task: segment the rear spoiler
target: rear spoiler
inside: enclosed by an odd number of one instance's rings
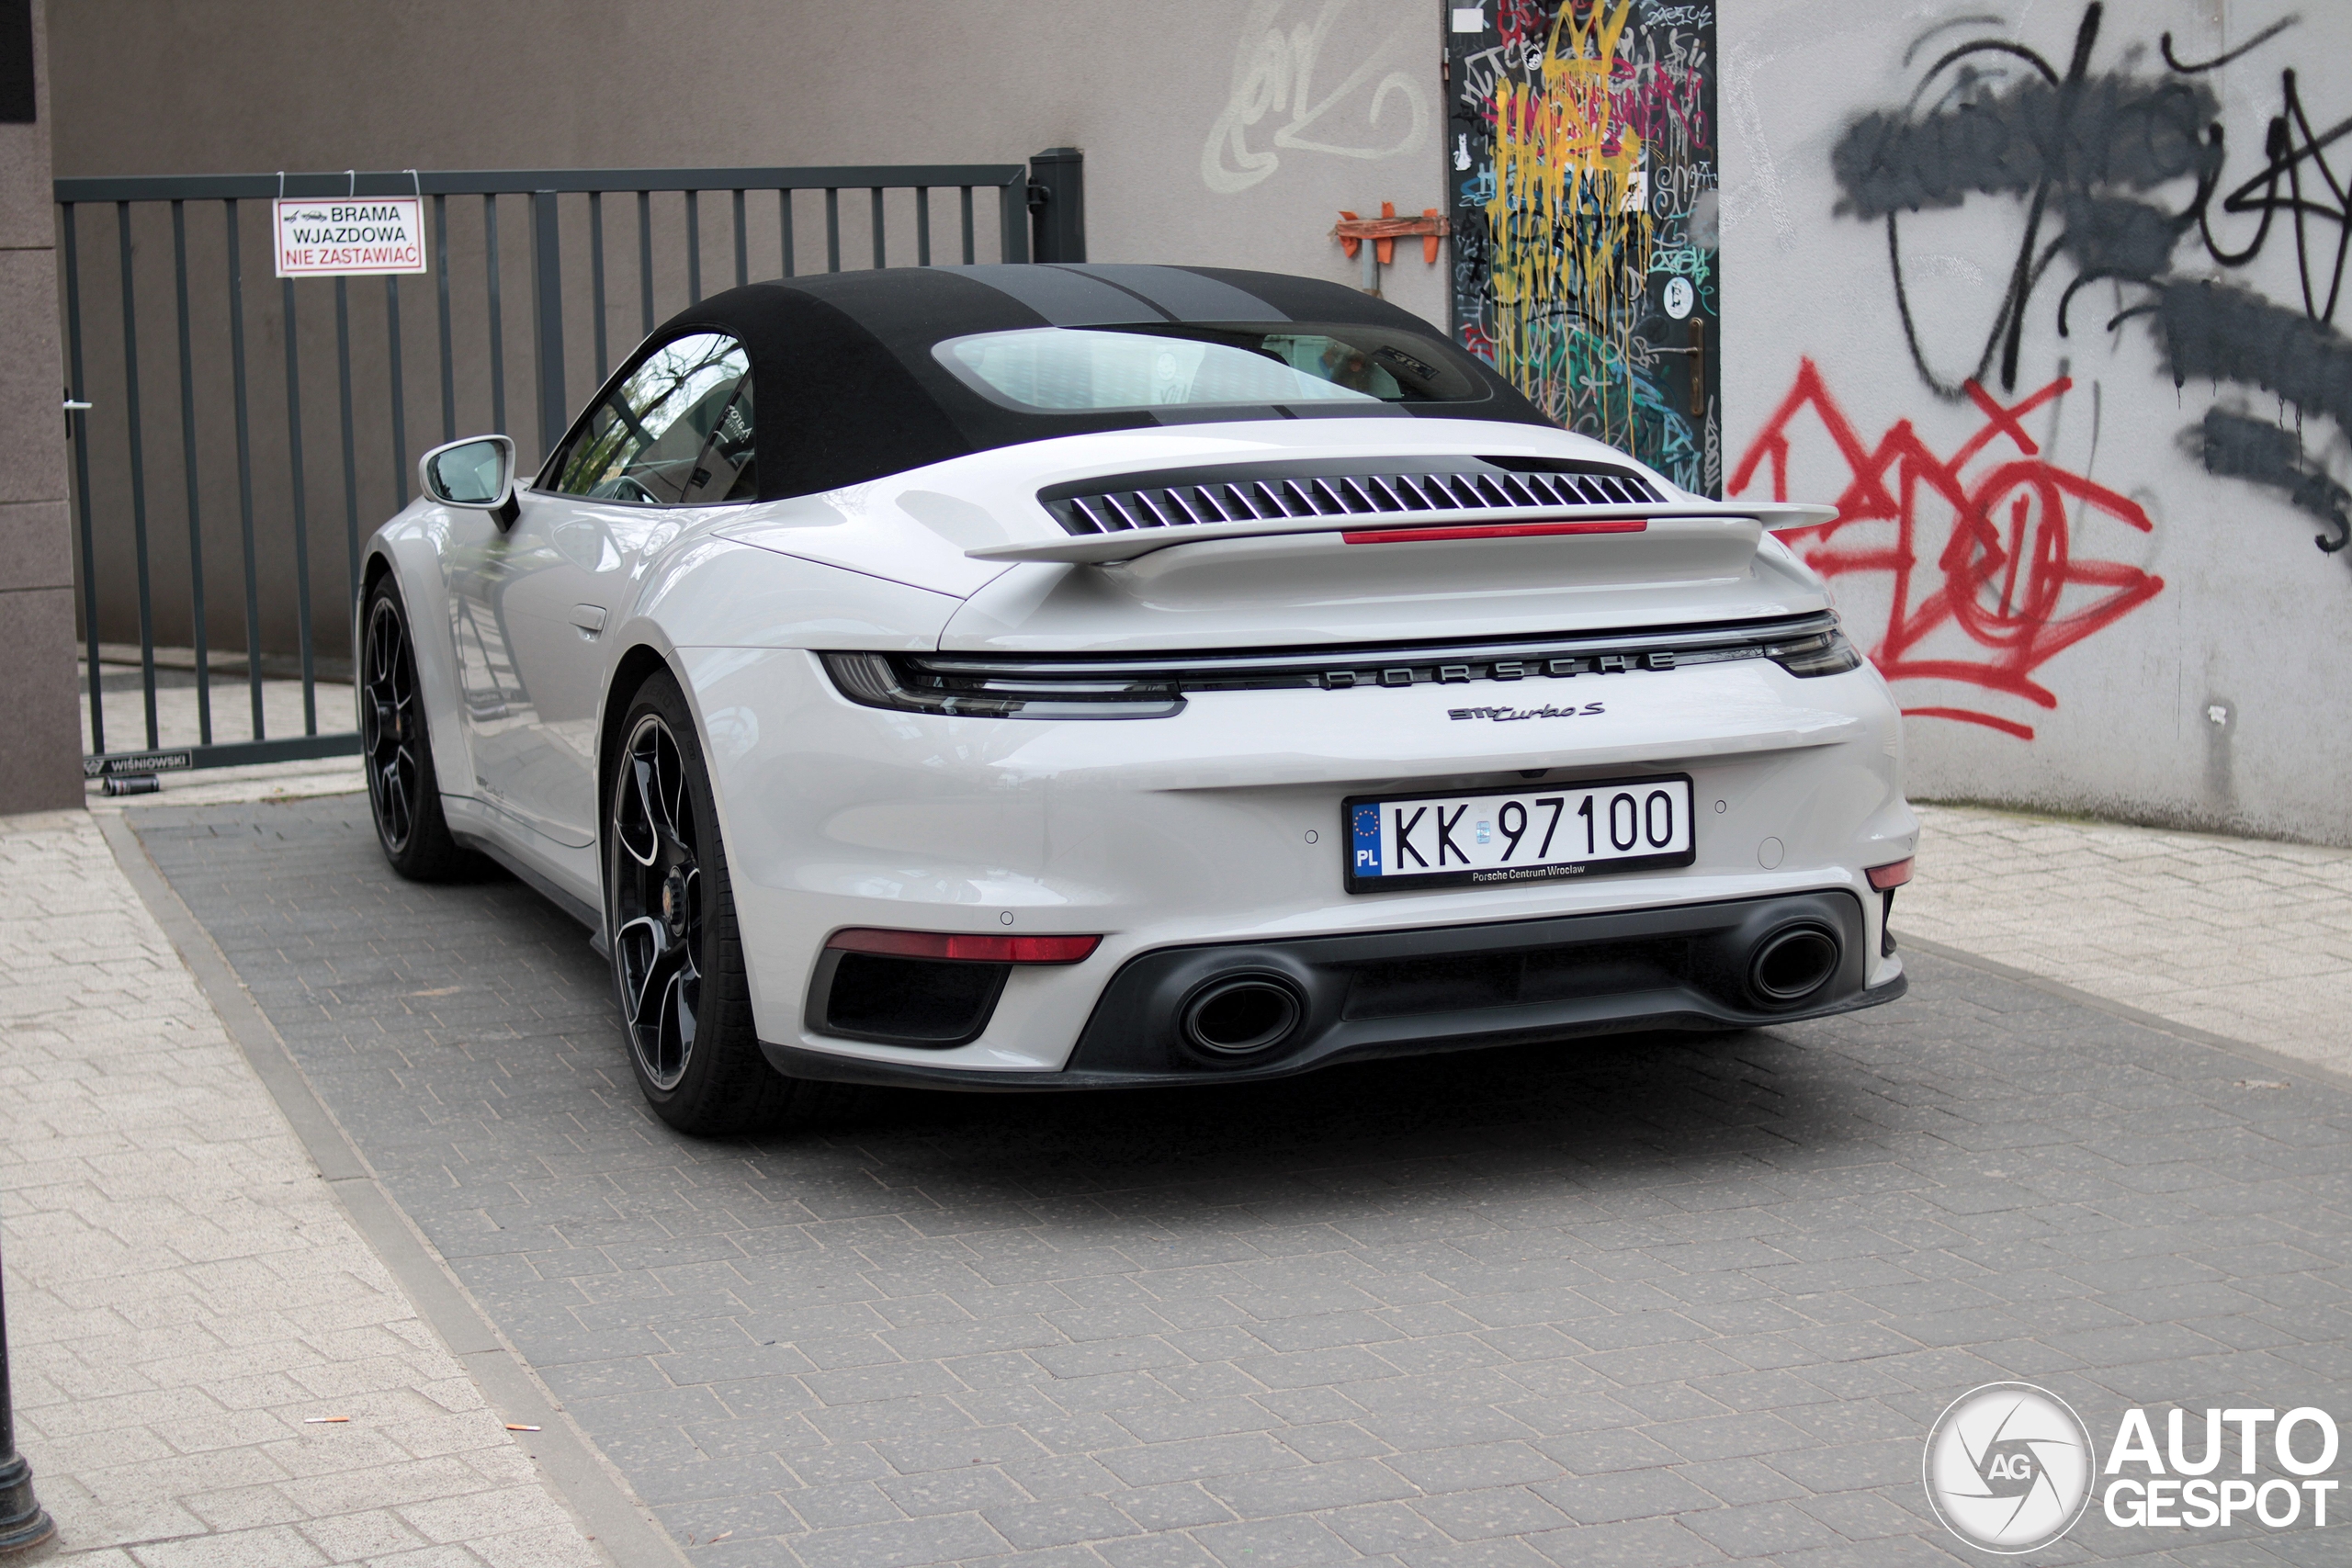
[[[1651,520],[1753,521],[1768,531],[1813,526],[1833,522],[1838,514],[1833,506],[1783,502],[1697,501],[1646,504],[1534,507],[1307,516],[1141,527],[1043,541],[985,546],[966,550],[967,557],[985,561],[1104,564],[1134,559],[1159,549],[1190,543],[1286,535],[1342,532],[1356,539],[1394,530],[1407,532],[1419,539],[1458,527],[1464,538],[1524,532],[1585,532],[1572,526],[1547,528],[1543,525],[1634,525],[1630,527],[1592,527],[1594,533],[1631,532]]]

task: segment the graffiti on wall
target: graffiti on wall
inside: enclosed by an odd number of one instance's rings
[[[2055,62],[2014,39],[1992,35],[1961,41],[1935,55],[1905,106],[1865,113],[1851,123],[1830,154],[1843,216],[1883,224],[1895,296],[1913,364],[1934,394],[1957,401],[1968,379],[2016,389],[2028,320],[2041,311],[2060,339],[2090,323],[2110,332],[2146,330],[2176,387],[2208,386],[2215,398],[2181,443],[2211,474],[2267,487],[2322,525],[2314,543],[2332,555],[2352,539],[2352,494],[2328,473],[2300,418],[2280,418],[2278,404],[2352,435],[2352,342],[2334,326],[2352,231],[2347,208],[2352,118],[2319,130],[2303,103],[2291,48],[2295,17],[2281,18],[2216,59],[2185,60],[2165,32],[2154,48],[2102,49],[2103,6],[2085,7],[2067,59]],[[1903,242],[1903,217],[1987,197],[1985,220],[2013,226],[2015,254],[1973,366],[1939,367],[1922,346]],[[2277,69],[2277,104],[2258,139],[2230,136],[2211,83],[2218,71]],[[2248,279],[2256,260],[2276,245],[2292,245],[2292,269],[2271,269],[2280,299]],[[2086,289],[2114,303],[2086,310]],[[2238,151],[2250,141],[2260,150],[2248,161]],[[2166,201],[2159,187],[2187,191]],[[2094,68],[2104,53],[2121,62]]]
[[[1785,500],[1792,449],[1801,443],[1829,449],[1810,473],[1836,472],[1844,479],[1836,523],[1781,536],[1827,578],[1876,577],[1888,606],[1882,624],[1849,626],[1888,681],[1947,681],[2055,709],[2057,695],[2033,678],[2037,667],[2160,593],[2164,581],[2126,563],[2088,555],[2105,529],[2152,531],[2145,511],[2129,498],[2047,459],[2024,421],[2073,389],[2064,376],[2006,404],[1971,378],[1961,386],[1983,421],[1948,457],[1936,452],[1906,419],[1866,443],[1813,362],[1805,360],[1788,393],[1746,453],[1728,488],[1743,493],[1768,466],[1771,492]],[[1980,707],[1954,705],[1905,706],[1906,715],[1971,723],[2030,741],[2034,728]]]
[[[1688,489],[1714,495],[1721,488],[1713,5],[1643,0],[1491,0],[1490,5],[1449,9],[1447,156],[1453,242],[1453,325],[1457,340],[1495,365],[1559,424],[1629,450]]]
[[[1209,190],[1227,195],[1252,187],[1276,173],[1285,151],[1369,160],[1397,156],[1424,147],[1432,115],[1427,86],[1411,56],[1419,29],[1401,24],[1367,43],[1347,25],[1362,8],[1358,0],[1324,0],[1311,17],[1284,24],[1290,0],[1252,0],[1232,55],[1227,100],[1211,127],[1201,152],[1201,175]]]
[[[2267,488],[2319,524],[2318,548],[2335,554],[2352,537],[2352,494],[2327,471],[2317,418],[2352,434],[2352,345],[2335,326],[2347,254],[2348,120],[2323,129],[2305,107],[2295,71],[2282,62],[2296,19],[2276,21],[2216,58],[2188,58],[2168,32],[2152,39],[2104,39],[2105,8],[2093,2],[2076,18],[2069,52],[2052,60],[1981,17],[1928,28],[1904,56],[1919,66],[1902,100],[1856,115],[1830,149],[1838,216],[1882,227],[1900,344],[1929,396],[1978,418],[1947,457],[1904,418],[1866,440],[1810,359],[1735,468],[1728,490],[1788,497],[1792,460],[1807,496],[1842,487],[1837,523],[1782,536],[1817,570],[1857,583],[1873,661],[1891,681],[1933,682],[1911,715],[1966,722],[2030,741],[2032,709],[2058,706],[2035,668],[2153,600],[2165,584],[2127,560],[2153,524],[2142,506],[2041,451],[2067,396],[2085,399],[2093,456],[2107,385],[2078,389],[2067,365],[2071,339],[2145,332],[2188,420],[2179,446],[2211,474]],[[1965,259],[1917,254],[1905,220],[1963,209],[2003,261],[1983,288],[1942,288]],[[2215,85],[2231,70],[2276,72],[2277,96],[2257,138],[2231,135]]]

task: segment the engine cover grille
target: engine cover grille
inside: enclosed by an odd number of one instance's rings
[[[1525,458],[1400,459],[1351,465],[1287,462],[1123,476],[1053,487],[1039,493],[1039,500],[1070,535],[1082,536],[1177,525],[1321,517],[1361,519],[1423,513],[1657,504],[1666,499],[1637,472],[1600,465]]]

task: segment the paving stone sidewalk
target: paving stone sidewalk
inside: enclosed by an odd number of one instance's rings
[[[1939,942],[2202,1030],[2352,1075],[2352,851],[2172,831],[1980,808],[1922,806],[1923,836],[1916,883],[1897,896],[1895,931]]]
[[[129,818],[398,1200],[696,1562],[716,1568],[899,1568],[948,1562],[1038,1568],[1241,1568],[1366,1562],[1395,1568],[1759,1562],[1815,1568],[1963,1561],[1924,1507],[1919,1443],[1951,1397],[2004,1376],[2054,1388],[2107,1435],[2127,1406],[2352,1404],[2352,1095],[2329,1079],[2269,1084],[2240,1057],[1921,953],[1908,999],[1862,1014],[1713,1038],[1638,1038],[1343,1068],[1282,1084],[1083,1097],[884,1095],[825,1131],[719,1143],[681,1139],[647,1115],[628,1077],[602,968],[577,928],[515,883],[419,888],[385,870],[357,798],[151,809]],[[2190,1537],[2118,1529],[2093,1514],[2045,1562],[2340,1562],[2327,1532],[2247,1524]]]
[[[529,1459],[363,1242],[114,861],[89,814],[0,818],[0,1200],[18,1439],[59,1529],[61,1560],[95,1568],[296,1568],[361,1562],[415,1568],[591,1568],[605,1560],[542,1485]]]

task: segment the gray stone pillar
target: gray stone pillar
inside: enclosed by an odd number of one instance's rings
[[[84,799],[75,674],[75,620],[67,485],[69,449],[61,409],[62,382],[43,4],[0,4],[0,24],[17,34],[0,41],[0,77],[32,69],[34,118],[0,120],[0,814],[78,806]],[[22,88],[0,80],[0,114],[22,112]],[[29,62],[23,62],[27,22],[31,29]]]

